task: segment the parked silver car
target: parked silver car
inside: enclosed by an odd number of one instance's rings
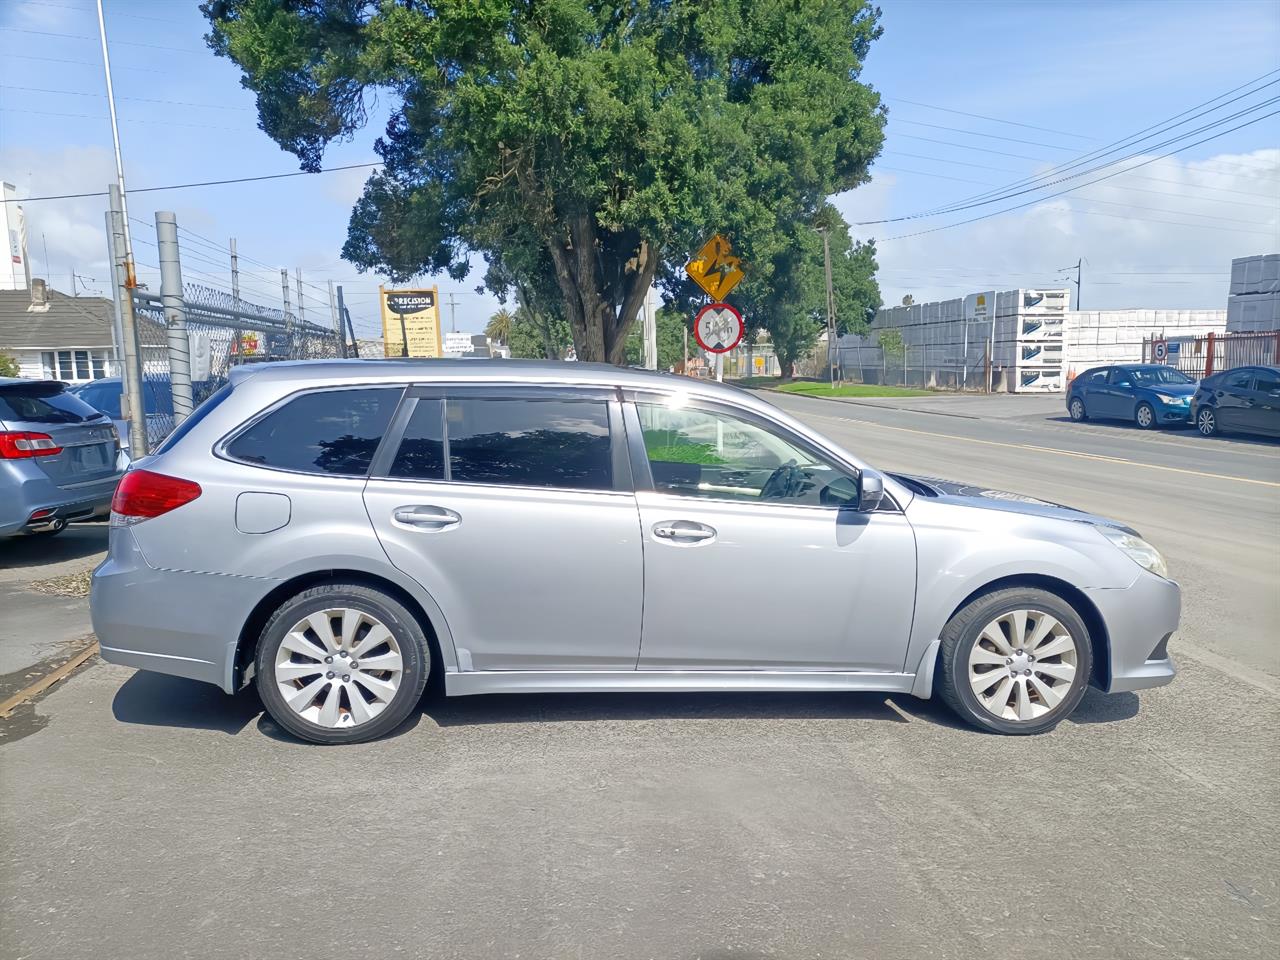
[[[0,377],[0,537],[59,533],[70,522],[105,517],[116,486],[128,462],[109,418],[69,393],[64,382]]]
[[[215,683],[230,693],[253,680],[270,715],[294,735],[317,742],[356,742],[388,733],[414,711],[431,671],[441,671],[447,695],[537,691],[869,690],[943,698],[965,719],[986,730],[1015,734],[1047,731],[1074,710],[1090,682],[1112,692],[1167,684],[1175,671],[1166,647],[1179,619],[1180,593],[1156,550],[1124,526],[1061,506],[939,481],[879,473],[755,395],[711,382],[581,363],[406,361],[319,361],[240,368],[160,449],[125,476],[114,499],[109,556],[92,577],[92,619],[106,660]]]

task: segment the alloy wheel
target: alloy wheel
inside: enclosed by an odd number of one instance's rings
[[[390,705],[399,690],[404,669],[401,648],[389,629],[377,617],[364,611],[346,607],[315,612],[297,622],[280,643],[274,662],[274,679],[282,699],[295,714],[312,723],[329,728],[353,727],[371,721]]]
[[[975,697],[989,713],[1000,719],[1013,722],[1035,720],[1055,710],[1068,695],[1077,676],[1078,662],[1075,641],[1060,621],[1042,610],[1019,609],[1001,615],[986,625],[973,645],[968,658],[968,679]]]
[[[1083,421],[1085,412],[1082,401],[1078,399],[1073,399],[1071,403],[1070,411],[1072,418],[1077,421]]]
[[[1216,431],[1216,423],[1214,415],[1211,410],[1205,409],[1200,412],[1197,419],[1199,432],[1203,435],[1210,436]]]

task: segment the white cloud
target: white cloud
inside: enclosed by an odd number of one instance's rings
[[[1018,203],[1020,198],[944,216],[854,228],[855,237],[877,237],[884,302],[896,303],[908,292],[918,301],[953,298],[982,288],[1057,285],[1065,267],[1085,258],[1082,301],[1086,308],[1155,307],[1225,308],[1231,258],[1280,250],[1280,149],[1266,149],[1196,161],[1165,158],[1124,175],[996,217],[935,232],[926,231]],[[903,188],[896,178],[886,177],[835,200],[849,221],[882,219],[884,210],[911,210],[910,197],[901,197]],[[966,187],[957,197],[977,192]]]

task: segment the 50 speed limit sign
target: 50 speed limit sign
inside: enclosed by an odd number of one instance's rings
[[[726,303],[713,303],[702,308],[695,317],[694,332],[696,341],[704,350],[714,353],[727,353],[739,344],[744,334],[744,323],[741,313],[734,307]]]

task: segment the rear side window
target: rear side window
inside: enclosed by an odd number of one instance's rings
[[[437,446],[438,410],[435,402],[418,404],[393,467],[393,475],[430,479],[441,476],[435,464],[436,451],[448,451],[443,464],[445,478],[453,482],[600,490],[613,489],[608,405],[602,400],[448,399],[444,419],[447,446]]]
[[[1245,390],[1249,389],[1252,378],[1252,374],[1249,370],[1243,372],[1229,375],[1226,380],[1225,384],[1226,388]]]
[[[29,385],[7,386],[0,388],[0,421],[47,424],[75,424],[93,420],[104,419],[104,414],[65,390],[62,384],[51,384],[34,382]]]
[[[391,477],[431,480],[441,480],[445,479],[443,408],[443,400],[418,399],[407,424],[396,456],[389,470]]]
[[[231,395],[232,389],[231,384],[226,384],[203,402],[196,406],[192,414],[177,427],[159,446],[153,453],[161,453],[171,449],[202,420],[221,404],[225,399]]]
[[[1258,371],[1255,381],[1254,390],[1272,395],[1280,395],[1280,374],[1267,372],[1269,371]]]
[[[227,454],[236,459],[269,467],[297,472],[352,476],[365,476],[403,391],[397,387],[320,391],[298,395],[237,435],[226,447]]]

